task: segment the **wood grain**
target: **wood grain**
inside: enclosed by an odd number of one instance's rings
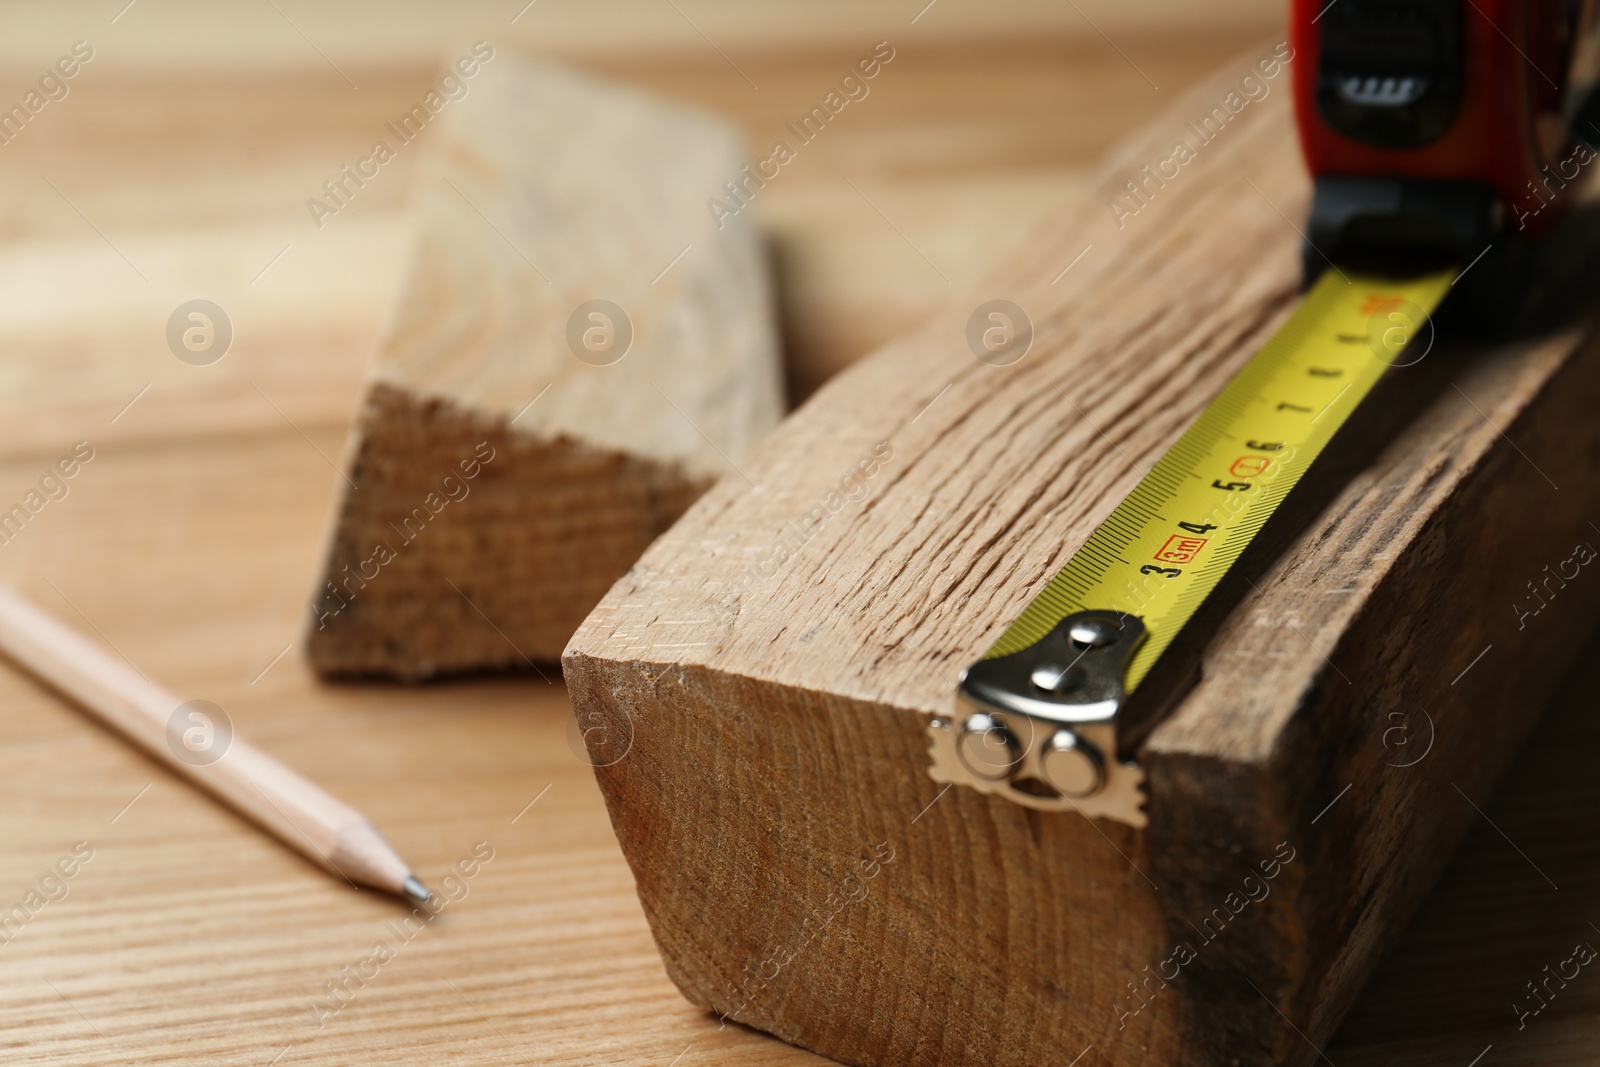
[[[1284,92],[1251,102],[1183,168],[1109,220],[1107,207],[1252,65],[1246,56],[1115,155],[1089,204],[1045,223],[1013,261],[920,332],[893,344],[826,384],[744,467],[751,484],[721,484],[653,547],[577,633],[563,660],[579,717],[634,730],[635,755],[597,773],[671,975],[693,1002],[847,1063],[1068,1061],[1092,1046],[1105,1062],[1310,1063],[1437,874],[1472,816],[1454,795],[1490,789],[1535,719],[1506,709],[1543,704],[1600,610],[1595,599],[1562,598],[1546,635],[1459,690],[1451,685],[1505,618],[1506,579],[1570,555],[1600,497],[1586,464],[1600,445],[1582,412],[1600,399],[1600,354],[1586,324],[1476,351],[1443,343],[1432,363],[1392,383],[1386,404],[1414,417],[1385,449],[1337,491],[1204,648],[1201,685],[1138,751],[1150,775],[1149,832],[1038,813],[927,779],[925,725],[948,708],[958,670],[979,656],[1278,323],[1298,294],[1296,219],[1308,199]],[[972,309],[998,295],[1028,311],[1036,334],[1027,358],[1004,368],[979,362],[964,336]],[[1437,708],[1450,701],[1430,759],[1400,776],[1385,760],[1386,715],[1407,702]],[[858,469],[866,499],[818,507]],[[858,898],[861,864],[877,869],[880,847],[897,858]],[[892,1009],[858,989],[897,991]],[[908,988],[904,974],[938,976]]]
[[[0,382],[0,482],[16,500],[81,432],[96,443],[98,459],[0,555],[0,575],[188,695],[218,701],[261,746],[370,813],[431,882],[485,839],[498,850],[469,891],[322,1029],[308,1004],[407,912],[336,885],[22,677],[1,671],[0,857],[9,908],[79,839],[94,843],[97,858],[0,953],[0,1038],[8,1061],[44,1064],[152,1063],[259,1064],[464,1062],[817,1064],[826,1061],[740,1026],[723,1027],[684,1000],[665,975],[589,767],[573,755],[566,696],[536,679],[457,681],[424,689],[320,684],[295,648],[340,477],[335,469],[404,254],[401,191],[414,167],[407,155],[320,233],[306,223],[304,198],[435,77],[434,58],[368,70],[357,94],[280,20],[271,66],[209,75],[130,50],[101,83],[83,80],[56,119],[5,150],[0,337],[12,357]],[[825,145],[772,188],[769,216],[782,230],[786,317],[805,326],[788,350],[792,377],[813,383],[945,300],[947,286],[894,231],[897,226],[958,281],[1022,232],[1041,207],[1074,190],[1106,127],[1149,106],[1111,49],[998,40],[974,56],[963,42],[904,49],[896,62],[919,74],[914,93],[879,84],[861,135]],[[790,97],[765,86],[744,120],[763,141],[854,52],[867,27],[844,19],[823,48],[780,46]],[[640,49],[643,60],[602,57],[596,69],[736,113],[707,66],[719,61],[698,36],[685,51]],[[173,305],[198,295],[223,303],[237,325],[234,350],[207,369],[178,363],[159,334]],[[1209,59],[1159,35],[1138,51],[1142,67],[1168,87]],[[1027,132],[1037,108],[1095,115],[1093,138],[1067,126],[1040,143]],[[1009,148],[974,158],[948,148],[986,116]],[[207,8],[175,12],[196,54],[221,44]],[[152,290],[39,175],[44,174],[151,278]],[[966,100],[966,117],[918,106],[918,99]],[[596,8],[594,35],[619,36],[609,8]],[[892,227],[843,180],[848,176],[893,219]],[[388,8],[364,16],[374,28],[400,17]]]
[[[827,1061],[691,1006],[667,978],[589,767],[572,756],[566,696],[533,677],[412,687],[320,684],[294,647],[340,478],[335,469],[404,259],[403,193],[416,157],[402,155],[353,207],[318,233],[306,221],[304,199],[433,80],[441,39],[483,37],[451,8],[278,6],[362,86],[356,92],[273,10],[140,2],[106,29],[119,7],[19,6],[3,42],[18,87],[86,31],[102,51],[101,79],[81,78],[63,107],[0,153],[0,342],[7,354],[0,380],[0,490],[13,502],[80,436],[94,441],[98,458],[0,554],[0,576],[188,696],[216,700],[258,744],[371,814],[425,877],[436,879],[484,839],[497,849],[469,890],[320,1030],[308,1004],[406,911],[334,883],[18,674],[0,670],[0,903],[17,904],[79,839],[94,843],[95,859],[0,952],[0,1047],[8,1064],[269,1064],[490,1064],[801,1065]],[[1065,32],[942,0],[907,31],[896,65],[855,119],[766,191],[782,276],[789,372],[799,397],[855,357],[919,325],[951,288],[847,182],[863,191],[959,287],[985,273],[1045,209],[1091,189],[1091,167],[1116,135],[1249,42],[1209,8],[1080,5],[1161,88],[1156,92],[1083,20]],[[1600,986],[1581,980],[1519,1033],[1509,1002],[1600,913],[1593,825],[1600,789],[1592,773],[1594,672],[1575,679],[1500,795],[1476,794],[1478,828],[1326,1051],[1336,1064],[1463,1067],[1493,1043],[1481,1064],[1584,1065],[1599,1034]],[[677,4],[759,81],[756,93],[666,4],[647,23],[618,18],[615,4],[534,6],[513,28],[568,48],[549,15],[589,40],[583,66],[735,117],[762,144],[883,25],[895,35],[918,11],[852,5],[843,13],[737,5],[743,29],[778,11],[765,39],[726,41],[702,6]],[[237,325],[234,350],[207,369],[177,362],[160,336],[172,307],[198,295],[221,302]],[[928,1032],[939,1033],[953,1003],[930,984]],[[1280,4],[1258,2],[1252,16],[1263,34],[1283,19]],[[1031,13],[1060,28],[1078,12],[1054,4]],[[869,884],[874,898],[888,891],[902,855]],[[84,218],[151,277],[147,286]]]

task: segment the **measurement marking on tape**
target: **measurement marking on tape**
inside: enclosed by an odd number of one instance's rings
[[[1122,758],[1119,735],[1121,705],[1239,558],[1353,411],[1398,358],[1449,289],[1449,272],[1405,282],[1327,274],[1057,573],[1041,586],[983,659],[962,673],[952,716],[929,722],[930,777],[940,783],[963,785],[1032,808],[1115,820],[1137,828],[1147,825],[1143,768]],[[1278,615],[1316,653],[1315,645],[1290,618]]]
[[[1382,375],[1410,335],[1423,327],[1416,314],[1429,315],[1449,290],[1452,271],[1402,281],[1326,273],[1285,323],[1227,385],[987,652],[987,660],[1033,646],[1065,617],[1078,611],[1100,609],[1141,618],[1149,634],[1128,665],[1125,685],[1131,693]]]

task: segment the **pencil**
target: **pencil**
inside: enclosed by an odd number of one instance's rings
[[[10,589],[0,586],[0,650],[22,667],[80,705],[160,761],[208,791],[300,853],[347,880],[392,892],[420,904],[429,900],[429,892],[365,816],[240,737],[201,702],[184,702]]]

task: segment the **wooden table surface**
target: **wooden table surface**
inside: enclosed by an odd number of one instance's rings
[[[90,41],[96,56],[0,155],[0,510],[22,500],[53,461],[86,440],[95,456],[0,552],[0,575],[185,696],[213,700],[255,741],[369,813],[430,883],[491,848],[493,858],[452,881],[445,911],[408,941],[395,930],[404,907],[330,879],[11,669],[0,670],[0,914],[38,893],[51,899],[25,923],[0,928],[0,1046],[6,1063],[336,1063],[789,1064],[818,1058],[692,1010],[664,976],[553,670],[419,687],[319,684],[297,650],[362,373],[397,277],[410,155],[401,156],[319,231],[304,201],[424,92],[438,58],[483,37],[504,48],[528,48],[731,115],[763,146],[880,39],[898,51],[871,91],[761,195],[779,275],[792,399],[931,310],[1021,239],[1040,210],[1078,192],[1096,157],[1183,86],[1280,30],[1278,3],[1022,3],[738,4],[731,0],[414,6],[114,3],[7,6],[12,31],[0,45],[0,101],[16,100],[76,40]],[[1583,940],[1600,944],[1598,664],[1575,677],[1497,797],[1475,797],[1481,824],[1325,1055],[1335,1064],[1589,1063],[1600,1032],[1600,979],[1585,969],[1519,1029],[1513,1007]],[[174,359],[163,334],[173,308],[198,296],[220,303],[236,329],[231,351],[205,368]],[[75,849],[93,856],[64,881],[52,872]]]

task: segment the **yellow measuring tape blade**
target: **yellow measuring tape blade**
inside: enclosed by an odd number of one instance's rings
[[[1448,291],[1454,271],[1408,280],[1343,275],[1329,269],[1271,339],[1229,383],[988,651],[985,659],[1015,653],[1037,642],[1068,614],[1091,608],[1140,616],[1149,634],[1129,665],[1124,686],[1131,693],[1354,410],[1401,353]]]

